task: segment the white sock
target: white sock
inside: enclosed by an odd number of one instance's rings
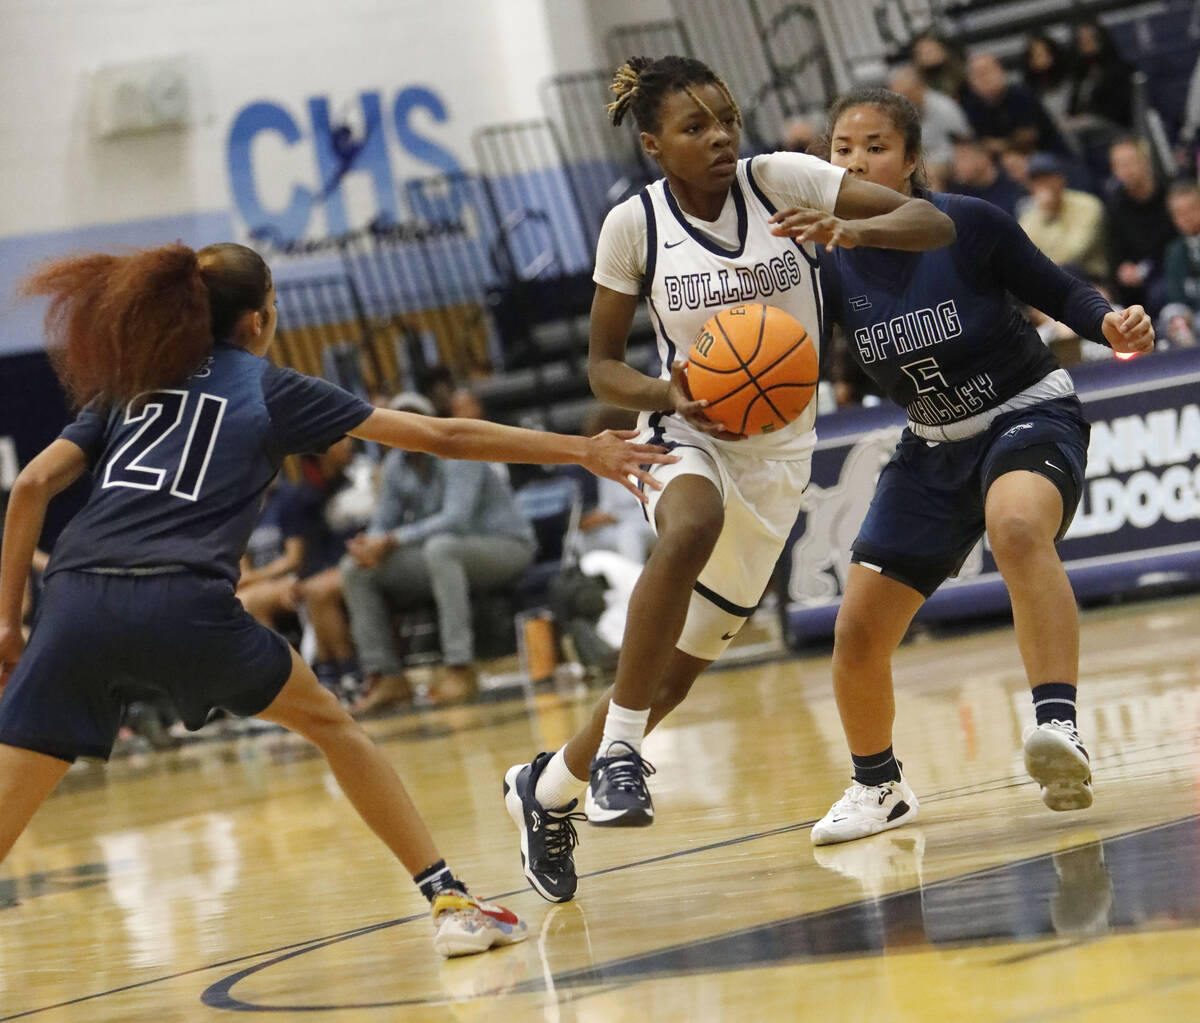
[[[564,752],[565,746],[556,752],[539,777],[535,790],[535,798],[544,808],[557,809],[565,806],[575,799],[579,798],[588,784],[588,780],[575,777],[566,764]]]
[[[622,707],[610,700],[604,728],[604,732],[599,754],[603,757],[609,745],[615,741],[625,742],[640,754],[641,748],[650,712],[649,708],[642,710],[633,710]]]

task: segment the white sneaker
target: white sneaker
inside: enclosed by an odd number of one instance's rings
[[[1067,722],[1053,720],[1026,730],[1024,737],[1024,758],[1027,771],[1040,786],[1042,800],[1051,810],[1062,811],[1082,809],[1092,806],[1093,798],[1089,755],[1081,742],[1075,726]]]
[[[815,846],[850,841],[898,827],[918,818],[919,803],[914,793],[902,777],[899,781],[891,781],[879,786],[869,786],[854,782],[823,818],[812,827],[811,840]]]
[[[520,918],[504,907],[485,903],[467,894],[453,890],[440,893],[433,900],[431,914],[435,928],[434,949],[446,958],[481,953],[493,947],[512,944],[522,941],[527,937],[527,926]]]

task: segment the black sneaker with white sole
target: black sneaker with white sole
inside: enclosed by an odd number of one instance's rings
[[[653,824],[654,810],[646,780],[656,769],[630,745],[622,741],[614,741],[591,762],[589,787],[585,802],[586,818],[591,825],[605,827],[641,827]]]
[[[575,800],[560,808],[545,808],[537,801],[535,793],[538,779],[553,755],[548,751],[537,755],[531,763],[514,765],[506,772],[503,787],[506,808],[520,834],[522,863],[525,876],[533,887],[543,898],[556,903],[566,902],[574,897],[577,887],[577,877],[573,857],[573,850],[578,840],[574,822],[585,820],[583,813],[573,813],[579,801]]]

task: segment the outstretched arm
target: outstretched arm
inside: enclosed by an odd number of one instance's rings
[[[426,452],[440,457],[484,461],[548,464],[580,464],[596,475],[618,481],[643,501],[646,497],[629,478],[633,478],[654,489],[662,488],[646,471],[648,464],[673,462],[678,460],[659,446],[629,443],[638,431],[606,431],[590,438],[531,430],[472,419],[443,419],[384,409],[377,409],[349,433],[353,436],[407,450]]]
[[[771,219],[774,234],[823,245],[827,248],[866,246],[912,251],[921,251],[943,247],[954,242],[956,233],[953,221],[928,201],[908,196],[847,174],[843,178],[833,215],[822,210],[794,207],[779,211]]]
[[[981,200],[959,199],[964,208],[962,244],[987,271],[991,278],[1020,300],[1070,327],[1078,336],[1106,345],[1123,354],[1140,354],[1154,347],[1153,322],[1141,306],[1132,306],[1120,312],[1114,311],[1106,300],[1095,288],[1067,273],[1047,257],[1028,237],[1018,223],[1001,210]]]

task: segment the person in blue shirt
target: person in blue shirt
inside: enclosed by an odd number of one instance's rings
[[[1024,738],[1025,763],[1048,806],[1058,811],[1092,804],[1089,758],[1074,725],[1078,668],[1078,620],[1073,592],[1055,547],[1070,523],[1081,495],[1089,431],[1072,383],[1019,310],[1014,297],[1119,353],[1140,353],[1153,347],[1152,323],[1141,306],[1115,312],[1098,292],[1059,269],[1036,249],[1011,217],[987,202],[962,195],[926,195],[956,223],[956,243],[923,253],[840,247],[822,253],[827,320],[842,324],[852,355],[888,396],[906,410],[909,421],[891,462],[884,468],[852,551],[852,562],[836,624],[833,670],[835,692],[854,766],[854,782],[812,831],[814,845],[848,841],[914,820],[919,805],[891,749],[894,706],[890,661],[917,610],[947,576],[953,575],[984,532],[1010,595],[1016,635],[1033,695],[1037,725]],[[849,174],[909,194],[920,194],[920,125],[912,103],[884,89],[854,90],[836,102],[830,113],[831,161]],[[780,228],[791,232],[791,211],[780,216]]]
[[[25,294],[48,296],[47,327],[58,373],[82,412],[21,471],[10,493],[0,563],[0,861],[77,757],[108,759],[128,692],[149,690],[168,697],[188,727],[199,728],[215,708],[262,718],[299,733],[320,749],[351,804],[403,864],[431,903],[437,951],[458,956],[523,939],[526,927],[511,911],[474,900],[441,858],[418,812],[386,757],[280,636],[250,618],[234,595],[239,561],[259,515],[264,493],[286,454],[321,451],[344,435],[446,457],[582,464],[599,474],[625,481],[633,493],[658,485],[648,473],[651,463],[675,460],[655,446],[627,444],[628,431],[583,439],[462,420],[441,420],[375,408],[330,383],[275,366],[266,359],[277,319],[271,273],[260,255],[242,245],[218,244],[198,251],[177,244],[123,256],[99,254],[70,258],[43,267],[24,284]],[[44,599],[27,648],[21,629],[21,599],[49,499],[90,470],[95,481],[89,499],[58,539],[46,572]]]

